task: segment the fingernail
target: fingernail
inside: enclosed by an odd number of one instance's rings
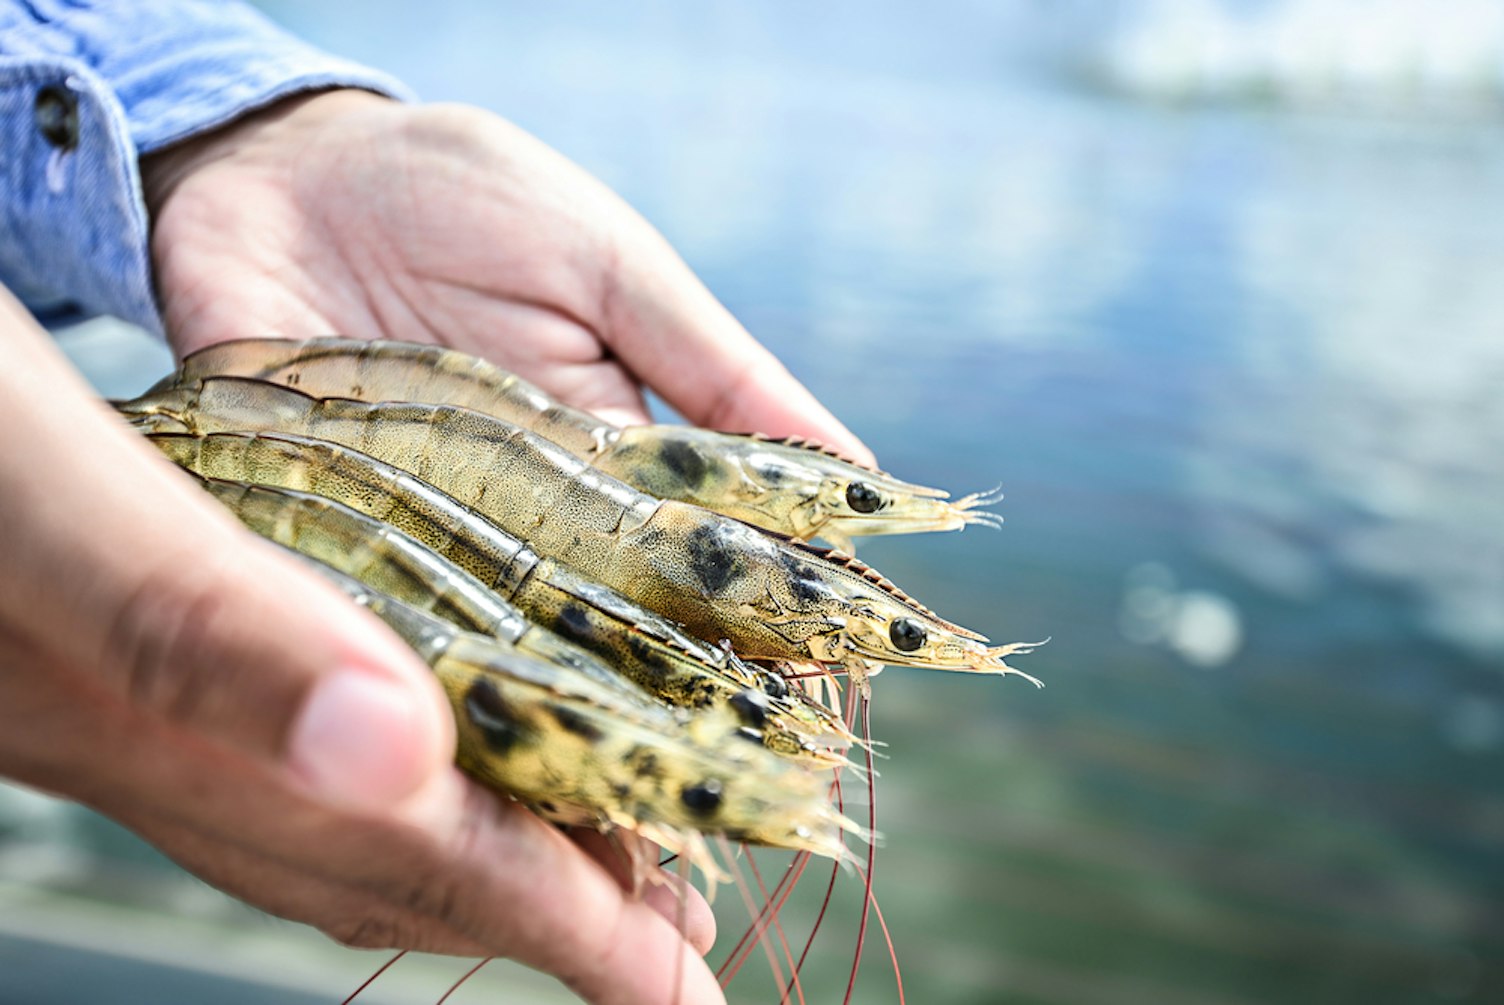
[[[377,809],[389,806],[412,794],[436,767],[434,725],[430,711],[431,702],[398,683],[361,670],[345,669],[329,675],[316,684],[293,726],[288,765],[315,797],[328,804],[349,809]]]

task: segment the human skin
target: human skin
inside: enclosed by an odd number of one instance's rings
[[[675,998],[687,1005],[724,1000],[701,958],[715,935],[709,909],[692,893],[681,910],[675,880],[631,896],[610,847],[598,839],[573,840],[466,779],[452,767],[453,727],[445,700],[424,666],[382,625],[308,571],[242,529],[100,404],[18,304],[0,290],[0,423],[7,446],[0,454],[0,774],[90,805],[133,828],[204,879],[271,912],[308,923],[349,944],[509,957],[555,974],[587,1000],[602,1005],[660,1005]],[[593,178],[514,126],[473,108],[401,105],[361,91],[333,91],[295,98],[142,161],[158,287],[171,345],[179,355],[230,337],[335,334],[437,342],[493,359],[569,401],[618,422],[644,421],[643,383],[699,425],[820,438],[862,461],[871,455],[714,300],[657,232]]]

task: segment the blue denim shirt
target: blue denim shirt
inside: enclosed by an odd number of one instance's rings
[[[138,157],[209,129],[295,92],[346,85],[406,97],[403,87],[387,76],[325,53],[289,35],[246,5],[219,0],[0,0],[0,280],[42,320],[52,325],[107,312],[160,334],[163,326],[153,291],[148,224],[138,169]]]

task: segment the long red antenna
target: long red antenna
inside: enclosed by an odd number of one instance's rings
[[[770,913],[769,920],[782,949],[784,957],[790,968],[790,980],[795,989],[800,1005],[806,1005],[798,974],[790,947],[778,915],[781,904]],[[773,903],[757,867],[750,848],[745,849],[747,861],[765,904]]]
[[[867,787],[869,802],[869,832],[872,836],[867,849],[866,889],[852,967],[845,996],[842,1005],[850,1005],[853,994],[863,950],[869,915],[869,909],[873,901],[872,890],[876,843],[876,805],[873,755],[871,745],[870,700],[862,695],[859,699],[862,723],[862,736],[865,741],[866,765],[868,774]],[[858,689],[853,688],[851,693],[855,694]]]
[[[449,988],[434,1005],[443,1005],[461,986],[490,961],[494,957],[485,957],[472,967],[456,981]]]
[[[384,973],[406,954],[408,950],[401,950],[388,960],[374,973],[368,978],[351,994],[340,1004],[349,1005]]]
[[[832,899],[834,887],[841,867],[840,861],[832,864],[830,878],[822,898],[821,905],[795,968],[801,970],[826,915]],[[838,810],[844,813],[844,800],[840,779],[836,778],[831,785]],[[778,1005],[786,1005],[790,989],[786,987]]]
[[[798,852],[791,861],[787,870],[773,890],[773,899],[765,904],[754,920],[754,925],[761,922],[768,913],[780,910],[792,894],[811,856],[810,852]],[[736,976],[753,946],[748,942],[756,928],[748,926],[717,973],[723,987]]]
[[[905,995],[901,972],[893,940],[874,892],[870,894],[872,906],[877,918],[889,952],[890,960],[893,966],[899,1001],[899,1005],[905,1005]]]
[[[767,926],[754,923],[754,927],[757,931],[757,944],[762,945],[765,951],[777,985],[781,986],[783,982],[782,970],[777,955],[767,934]],[[741,895],[749,916],[756,915],[760,917],[768,912],[759,912],[741,870],[733,867],[731,871],[734,883]],[[717,837],[728,865],[734,865],[730,844],[724,837]]]

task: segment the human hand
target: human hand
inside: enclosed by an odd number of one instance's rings
[[[334,91],[287,101],[240,124],[143,160],[143,177],[154,220],[153,250],[168,333],[180,355],[231,337],[322,334],[435,342],[489,358],[575,405],[622,423],[647,421],[639,380],[696,424],[725,431],[807,436],[822,441],[868,463],[872,454],[721,307],[656,231],[604,186],[534,138],[491,114],[457,106],[408,107],[361,91]]]
[[[204,879],[274,913],[311,923],[351,945],[408,947],[477,956],[505,955],[556,974],[588,1000],[603,1005],[659,1005],[676,999],[690,1005],[724,1001],[699,955],[713,939],[713,921],[698,896],[688,897],[685,942],[670,921],[680,909],[673,886],[649,889],[646,900],[634,900],[597,860],[611,861],[596,841],[592,857],[551,827],[462,777],[453,766],[452,717],[434,679],[398,638],[317,577],[238,526],[212,499],[175,473],[87,389],[18,305],[0,289],[0,427],[6,430],[0,467],[0,774],[86,803],[133,828]]]

